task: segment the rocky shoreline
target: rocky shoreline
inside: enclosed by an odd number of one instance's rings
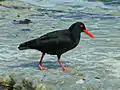
[[[47,89],[45,85],[44,84],[43,85],[41,81],[41,83],[36,83],[38,84],[33,83],[33,80],[27,77],[20,80],[19,78],[19,80],[14,78],[17,78],[13,75],[9,75],[7,76],[0,77],[0,90],[46,90]]]

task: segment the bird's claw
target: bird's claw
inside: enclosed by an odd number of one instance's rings
[[[40,70],[47,70],[47,68],[40,65],[38,66]]]
[[[67,68],[64,67],[63,69],[62,67],[63,71],[67,71],[69,69]]]

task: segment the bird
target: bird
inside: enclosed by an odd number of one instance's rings
[[[57,60],[60,65],[61,66],[63,71],[65,71],[69,69],[67,68],[62,64],[61,59],[61,55],[66,52],[76,47],[79,43],[81,36],[81,32],[83,32],[89,36],[89,37],[94,38],[94,36],[86,29],[85,25],[81,22],[76,22],[74,23],[67,29],[62,30],[58,30],[50,32],[47,33],[37,38],[21,43],[18,47],[19,50],[34,49],[40,51],[41,51],[42,55],[40,59],[39,64],[38,66],[40,70],[47,70],[47,68],[45,67],[43,67],[42,63],[43,57],[44,59],[45,54],[56,55],[57,55]]]

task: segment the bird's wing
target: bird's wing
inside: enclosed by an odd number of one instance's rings
[[[55,37],[57,38],[52,38],[41,40],[41,44],[52,45],[65,45],[71,42],[71,40],[70,39],[66,37],[64,38],[65,37],[61,38]]]
[[[55,52],[53,53],[58,52],[62,51],[62,52],[66,51],[67,47],[68,49],[70,45],[71,47],[70,43],[71,45],[71,39],[64,37],[66,38],[62,37],[64,38],[49,38],[49,41],[48,39],[46,40],[42,40],[40,44],[39,42],[39,45],[37,45],[40,51],[47,52],[45,53],[49,52],[47,53],[53,52],[51,53]]]
[[[71,44],[72,40],[69,35],[70,35],[69,32],[64,31],[66,32],[56,31],[54,32],[48,33],[38,38],[31,40],[27,42],[26,42],[29,46],[30,48],[35,49],[41,50],[45,49],[49,51],[51,51],[52,49],[59,50],[57,49],[62,49],[70,45],[68,44]]]
[[[51,32],[44,35],[39,38],[41,40],[48,40],[52,38],[57,38],[58,37],[57,32],[60,32],[58,31],[53,31],[55,32]]]
[[[66,35],[60,33],[58,34],[60,35],[56,34],[56,32],[53,33],[55,34],[51,33],[44,35],[36,40],[37,46],[45,48],[51,47],[50,48],[52,47],[59,48],[59,49],[65,47],[71,43],[71,38],[70,38],[68,33],[66,34],[65,32]],[[57,31],[57,33],[58,33],[58,32]]]

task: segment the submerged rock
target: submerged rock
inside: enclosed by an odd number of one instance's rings
[[[32,21],[28,19],[23,19],[25,20],[13,20],[13,24],[28,24],[32,22]]]

